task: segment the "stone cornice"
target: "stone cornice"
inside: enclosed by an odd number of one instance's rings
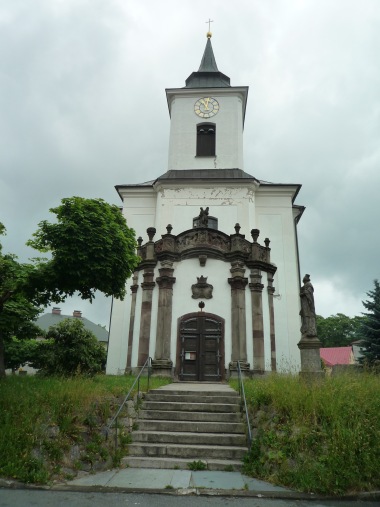
[[[270,262],[270,255],[269,240],[265,240],[267,246],[260,245],[257,241],[258,231],[255,236],[253,242],[247,240],[244,235],[238,233],[229,235],[215,229],[203,228],[197,228],[185,231],[176,236],[172,234],[164,234],[159,240],[154,243],[154,249],[151,248],[153,242],[149,242],[139,247],[138,254],[142,260],[138,269],[151,268],[156,265],[158,261],[163,261],[168,260],[174,262],[178,262],[185,259],[196,258],[206,255],[208,259],[217,259],[229,262],[240,261],[251,269],[257,269],[274,274],[277,269],[275,265]]]

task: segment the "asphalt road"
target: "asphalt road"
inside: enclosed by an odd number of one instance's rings
[[[0,507],[109,507],[130,507],[134,506],[145,507],[236,507],[379,507],[379,502],[365,501],[346,501],[342,500],[328,501],[283,500],[254,498],[190,496],[138,493],[112,493],[90,492],[73,492],[51,491],[0,489]]]

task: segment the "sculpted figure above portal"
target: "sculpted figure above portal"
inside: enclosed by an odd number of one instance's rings
[[[208,225],[208,219],[209,211],[209,207],[206,207],[205,211],[202,206],[200,209],[200,213],[198,219],[198,227],[207,227]]]

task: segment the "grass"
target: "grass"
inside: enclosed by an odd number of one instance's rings
[[[338,495],[344,493],[379,489],[380,485],[379,465],[380,461],[380,376],[369,373],[360,374],[344,374],[326,379],[311,386],[306,384],[297,376],[274,374],[263,378],[245,381],[245,389],[250,414],[256,428],[256,432],[251,451],[245,462],[245,472],[253,476],[303,491]],[[236,389],[236,381],[230,382]]]
[[[207,464],[204,462],[200,460],[196,460],[198,461],[193,461],[188,463],[187,465],[189,470],[195,471],[206,470],[207,468]]]
[[[89,441],[85,443],[88,461],[107,458],[107,451],[95,429],[106,423],[107,419],[113,415],[115,398],[123,399],[135,380],[133,376],[109,376],[101,375],[93,378],[76,377],[71,379],[10,376],[0,381],[0,476],[19,480],[28,483],[46,483],[60,467],[60,461],[64,452],[72,445],[81,441],[83,427],[90,433]],[[170,382],[166,379],[150,378],[150,387],[154,388]],[[142,379],[140,389],[145,390],[147,383],[146,379]]]

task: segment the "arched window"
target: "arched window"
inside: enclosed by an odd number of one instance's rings
[[[202,123],[197,125],[197,141],[196,156],[215,156],[216,132],[216,125],[212,123]]]

